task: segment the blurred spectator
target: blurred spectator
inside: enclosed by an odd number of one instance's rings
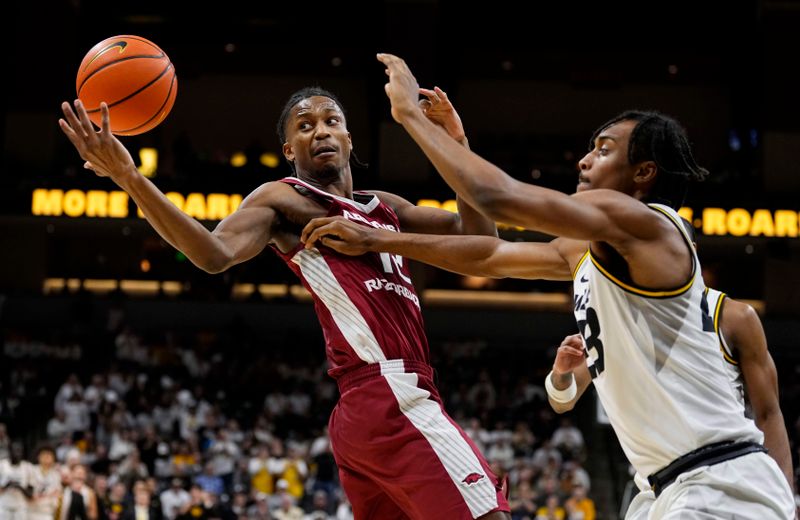
[[[268,501],[268,496],[263,493],[257,493],[256,495],[255,502],[247,509],[247,516],[248,520],[272,520],[272,518]]]
[[[268,447],[261,443],[257,448],[256,455],[250,458],[248,465],[248,471],[251,476],[251,486],[254,491],[258,493],[262,493],[266,495],[272,494],[274,486],[273,477],[269,469],[269,462],[270,456]]]
[[[70,520],[75,519],[98,520],[98,504],[94,490],[86,484],[87,477],[86,468],[81,465],[77,465],[70,470],[68,486],[64,488],[56,514],[56,520]]]
[[[585,444],[583,436],[580,430],[574,426],[569,417],[562,417],[560,427],[556,429],[552,436],[551,441],[553,446],[562,450],[567,458],[573,459],[579,457],[583,450]]]
[[[332,520],[329,511],[329,504],[328,495],[324,490],[319,490],[314,492],[311,506],[308,512],[304,517],[304,520]]]
[[[151,495],[150,490],[143,486],[135,489],[133,505],[123,513],[121,520],[162,520],[162,513],[159,507],[151,503]]]
[[[34,492],[34,468],[30,463],[24,460],[24,449],[22,443],[18,441],[13,441],[10,446],[10,455],[8,459],[0,460],[0,518],[12,520],[27,520],[29,505]]]
[[[287,488],[289,486],[283,484],[284,480],[279,480],[277,486],[279,490],[278,493],[278,505],[272,512],[272,514],[276,520],[303,520],[304,514],[303,510],[296,505],[295,498],[289,493],[283,489]]]
[[[535,492],[528,481],[523,481],[509,497],[509,506],[511,510],[512,520],[519,520],[526,519],[531,520],[536,516],[538,508],[536,501],[537,496]]]
[[[160,498],[162,506],[162,513],[165,519],[169,520],[173,520],[191,503],[191,496],[182,486],[182,482],[180,478],[173,478],[171,481],[171,486],[166,490],[161,493]]]
[[[122,482],[116,482],[111,488],[107,498],[99,497],[100,505],[105,512],[106,517],[110,520],[119,520],[123,512],[126,508],[127,502],[127,487]]]
[[[40,448],[37,457],[38,465],[34,467],[31,481],[33,489],[33,495],[29,511],[29,520],[53,520],[58,505],[58,501],[62,491],[60,470],[56,464],[55,453],[50,446]]]
[[[535,519],[538,520],[566,520],[566,513],[563,507],[561,507],[558,496],[554,495],[549,495],[546,500],[546,505],[539,508],[537,511]]]
[[[568,514],[568,520],[595,520],[596,516],[596,511],[594,501],[587,497],[587,491],[585,487],[578,485],[573,488],[571,496],[565,501],[565,508]]]
[[[50,419],[47,424],[47,432],[50,442],[56,442],[64,437],[64,435],[71,434],[71,432],[66,422],[66,415],[62,407],[55,410],[55,416]]]
[[[209,462],[205,464],[203,473],[195,478],[195,482],[203,491],[217,495],[221,495],[225,491],[223,479],[215,474],[213,463]]]

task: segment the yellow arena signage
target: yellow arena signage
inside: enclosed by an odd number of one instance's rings
[[[702,230],[702,234],[710,236],[761,237],[784,237],[795,238],[800,236],[800,212],[793,210],[772,210],[764,209],[748,210],[741,208],[728,209],[709,207],[701,210],[696,213],[690,208],[681,208],[680,215],[692,222],[695,228]]]
[[[726,209],[714,207],[703,208],[696,211],[692,208],[684,207],[678,212],[706,236],[761,237],[796,238],[800,236],[800,211],[786,209],[773,210],[765,209],[748,210],[741,208]],[[134,214],[143,219],[141,211],[137,210],[126,191],[35,189],[32,194],[31,215],[101,218],[128,218]],[[187,214],[200,220],[221,220],[235,211],[242,202],[241,194],[201,193],[183,194],[169,191],[166,196],[173,204]],[[440,201],[433,199],[420,199],[417,204],[421,206],[435,207],[457,212],[456,200]]]
[[[103,218],[127,218],[133,214],[132,207],[136,208],[125,191],[82,190],[36,189],[32,195],[31,213],[36,216],[57,216]],[[221,220],[235,211],[242,202],[242,196],[238,194],[227,194],[213,193],[209,194],[193,193],[186,195],[175,192],[169,192],[165,195],[174,205],[192,217],[202,220]],[[144,218],[140,210],[135,210],[138,217]]]

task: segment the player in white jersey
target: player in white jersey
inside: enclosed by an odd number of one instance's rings
[[[549,243],[511,243],[489,237],[437,237],[366,230],[341,219],[314,219],[300,237],[309,247],[319,242],[347,254],[384,250],[462,273],[496,277],[566,280],[575,275],[575,309],[600,396],[628,456],[640,472],[651,477],[659,496],[653,505],[660,518],[734,518],[781,519],[792,517],[794,508],[791,490],[774,460],[764,454],[760,432],[737,411],[732,388],[723,374],[714,330],[705,330],[701,299],[705,293],[699,263],[676,215],[691,180],[702,180],[708,173],[696,164],[684,130],[672,119],[656,112],[627,111],[601,126],[592,137],[589,152],[581,159],[577,193],[569,195],[517,181],[472,152],[458,148],[458,144],[424,118],[416,103],[418,84],[403,60],[385,53],[377,58],[386,65],[389,82],[385,87],[392,104],[392,114],[418,144],[453,190],[489,218],[560,237]],[[548,393],[558,401],[570,402],[578,389],[571,373],[547,378]]]

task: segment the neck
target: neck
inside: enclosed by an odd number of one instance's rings
[[[297,172],[297,178],[312,186],[328,193],[347,198],[352,200],[353,196],[352,178],[349,167],[340,171],[336,174],[310,174],[306,172]]]

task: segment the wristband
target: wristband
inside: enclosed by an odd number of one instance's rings
[[[553,401],[563,404],[571,402],[577,394],[577,387],[574,374],[570,374],[571,381],[569,387],[563,390],[560,390],[555,387],[552,382],[553,370],[546,376],[545,382],[545,386],[547,393]]]

